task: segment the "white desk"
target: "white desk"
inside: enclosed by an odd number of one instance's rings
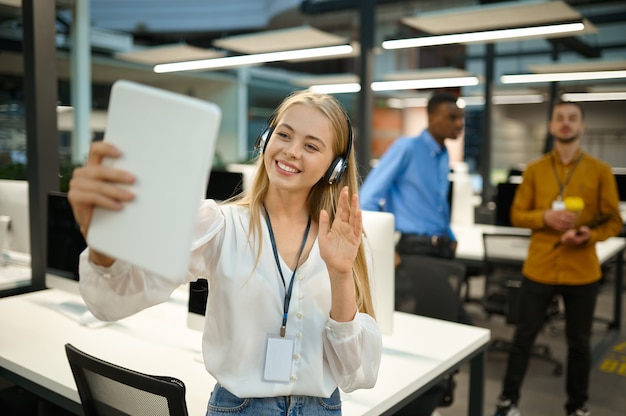
[[[484,255],[484,249],[482,237],[483,233],[517,234],[530,236],[530,229],[521,228],[498,226],[482,224],[466,225],[457,225],[453,224],[452,228],[458,241],[456,256],[460,261],[475,262],[482,263]],[[613,237],[604,241],[596,243],[596,249],[599,260],[601,264],[609,260],[623,250],[626,245],[626,239],[622,237]],[[510,254],[512,260],[525,261],[527,254],[527,247],[521,251],[519,247],[512,247]]]
[[[68,342],[85,351],[101,358],[142,372],[174,376],[183,380],[187,388],[187,403],[191,416],[204,416],[207,401],[215,381],[200,362],[201,333],[186,328],[187,305],[184,291],[177,292],[172,300],[105,327],[94,329],[79,325],[76,320],[60,312],[60,304],[74,306],[80,313],[84,307],[81,299],[76,294],[57,289],[48,289],[43,291],[0,299],[0,375],[76,413],[80,413],[79,398],[63,346]],[[409,401],[434,383],[437,377],[447,373],[463,362],[471,359],[472,381],[470,388],[470,415],[482,416],[484,371],[484,352],[490,337],[489,330],[399,313],[395,313],[394,335],[384,336],[384,351],[379,379],[375,388],[343,395],[343,415],[356,416],[392,414],[394,409]]]
[[[478,224],[472,225],[453,225],[452,227],[458,241],[456,256],[458,260],[469,265],[482,265],[484,253],[484,249],[482,237],[483,233],[496,233],[530,235],[529,229]],[[613,317],[609,325],[609,332],[615,331],[619,332],[621,328],[623,279],[622,272],[624,252],[626,245],[626,239],[622,237],[612,237],[604,241],[596,243],[596,250],[599,261],[603,264],[612,259],[616,258],[614,281],[614,306]],[[528,247],[512,246],[507,249],[511,260],[519,261],[521,265],[527,256]]]

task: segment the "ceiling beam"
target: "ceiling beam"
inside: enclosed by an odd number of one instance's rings
[[[593,47],[576,37],[565,37],[563,38],[555,38],[547,39],[550,43],[556,47],[560,46],[567,50],[575,52],[586,58],[597,58],[601,56],[601,49],[598,47]]]

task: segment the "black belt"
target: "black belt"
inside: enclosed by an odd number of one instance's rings
[[[411,254],[432,255],[442,257],[450,258],[454,255],[451,249],[452,240],[447,235],[436,235],[402,234],[400,239],[396,247],[397,252],[400,254]]]

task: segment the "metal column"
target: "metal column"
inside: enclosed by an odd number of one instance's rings
[[[24,87],[25,95],[27,146],[27,175],[29,187],[30,240],[31,248],[32,290],[45,289],[46,253],[47,231],[46,232],[47,198],[48,191],[57,190],[59,186],[58,171],[58,139],[56,106],[57,102],[57,62],[56,53],[55,2],[31,0],[23,0],[22,8],[23,22]]]

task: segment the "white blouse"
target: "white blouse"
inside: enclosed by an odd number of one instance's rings
[[[239,397],[268,397],[294,395],[329,397],[338,386],[345,392],[373,387],[376,381],[382,352],[382,336],[374,318],[359,312],[351,322],[336,322],[330,318],[331,299],[329,276],[316,240],[306,261],[298,267],[294,281],[285,334],[295,340],[290,383],[267,382],[262,379],[267,335],[278,333],[282,322],[285,289],[278,272],[267,227],[263,225],[261,256],[256,264],[256,247],[248,242],[249,212],[247,208],[230,205],[217,205],[213,200],[206,200],[200,210],[187,281],[205,278],[210,282],[203,337],[203,356],[206,368],[213,377],[229,391]],[[175,284],[119,260],[107,269],[88,262],[88,248],[80,256],[80,292],[94,315],[103,320],[117,320],[166,300],[176,288]],[[292,272],[284,261],[280,259],[287,286]]]

